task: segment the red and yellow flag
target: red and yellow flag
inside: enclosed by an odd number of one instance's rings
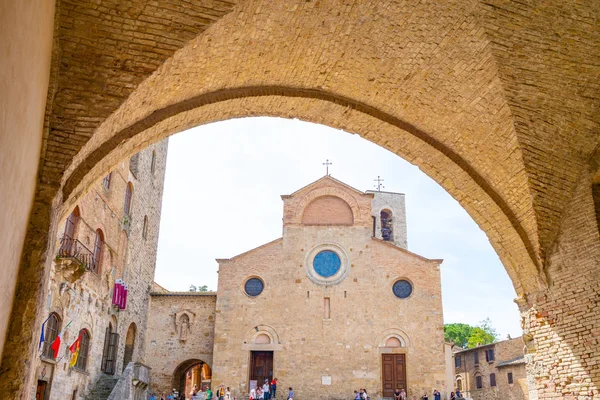
[[[71,345],[69,349],[72,354],[72,357],[70,363],[70,367],[72,368],[76,365],[79,353],[81,341],[81,336],[82,338],[81,332],[75,342]]]

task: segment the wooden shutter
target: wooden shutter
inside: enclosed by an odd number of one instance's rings
[[[108,356],[110,338],[111,334],[111,330],[110,326],[106,328],[106,330],[104,344],[103,349],[101,365],[101,371],[106,372],[106,368]]]
[[[114,374],[116,370],[117,348],[118,350],[119,334],[117,333],[112,333],[109,346],[108,358],[107,363],[107,373]]]

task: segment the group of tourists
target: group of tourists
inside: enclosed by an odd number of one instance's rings
[[[277,378],[273,378],[270,382],[269,379],[265,379],[263,385],[261,386],[257,383],[256,387],[251,387],[249,395],[249,400],[268,400],[276,398],[277,390]]]
[[[407,394],[404,388],[397,388],[394,392],[393,394],[394,400],[407,400],[408,398]],[[432,393],[432,400],[441,400],[441,393],[436,389],[434,389]],[[429,400],[430,398],[426,390],[423,395],[419,398],[422,400]]]
[[[370,400],[370,396],[369,398],[366,388],[362,388],[358,391],[354,390],[354,400]]]

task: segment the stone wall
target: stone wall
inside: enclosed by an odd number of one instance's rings
[[[347,398],[353,389],[367,388],[372,398],[382,397],[382,354],[399,353],[406,355],[408,393],[413,397],[435,387],[445,392],[445,365],[439,260],[428,260],[391,244],[372,238],[371,195],[358,192],[330,178],[325,178],[289,196],[284,196],[284,234],[282,238],[228,260],[220,260],[215,332],[213,385],[224,384],[231,387],[233,396],[247,396],[248,388],[250,351],[274,350],[274,374],[281,388],[292,386],[299,398]],[[328,195],[334,194],[347,201],[355,216],[355,226],[310,226],[298,224],[296,216],[302,214],[302,209],[324,193]],[[332,247],[342,257],[342,269],[347,268],[338,281],[328,284],[316,282],[310,271],[313,252]],[[413,293],[406,299],[395,298],[391,286],[400,278],[409,280],[413,286]],[[259,277],[264,283],[264,290],[259,296],[251,297],[244,292],[244,284],[250,277]],[[390,337],[397,338],[403,346],[395,348],[386,345]],[[268,335],[270,343],[254,342],[261,334]],[[325,378],[331,378],[331,384],[321,384]]]
[[[44,400],[71,398],[80,399],[90,391],[100,376],[106,329],[110,324],[119,335],[115,375],[119,376],[124,368],[125,342],[129,328],[135,331],[132,361],[143,360],[150,287],[153,281],[168,143],[165,141],[149,147],[138,155],[140,163],[137,176],[133,175],[129,167],[129,160],[124,160],[111,171],[110,186],[99,180],[77,204],[80,215],[74,237],[93,252],[96,230],[101,229],[105,239],[100,266],[94,271],[86,272],[80,277],[69,268],[71,260],[60,257],[58,251],[61,244],[62,233],[58,236],[55,246],[56,256],[48,288],[48,297],[45,309],[47,315],[54,311],[60,318],[62,327],[71,324],[64,333],[59,355],[56,360],[38,356],[35,360],[37,379],[48,383]],[[71,356],[68,348],[76,339],[81,329],[86,329],[91,337],[87,364],[84,370],[68,367]],[[129,290],[126,309],[121,310],[111,305],[113,284],[116,278],[122,278],[128,285]],[[125,190],[129,182],[134,186],[131,211],[127,217],[124,213]],[[148,216],[145,238],[142,234],[144,216]],[[59,225],[59,232],[64,232],[66,215]],[[149,167],[154,153],[154,171]]]
[[[462,381],[462,391],[464,395],[475,400],[523,400],[528,398],[528,391],[523,354],[524,347],[523,340],[519,337],[458,352],[454,354],[455,358],[460,357],[461,365],[455,368],[455,377]],[[485,351],[494,350],[494,360],[487,361]],[[477,389],[476,376],[482,377],[482,387]],[[508,373],[512,373],[513,383],[508,383]],[[491,383],[491,374],[495,374],[495,387]],[[475,363],[475,354],[477,354],[478,364]]]
[[[548,267],[545,272],[549,280],[549,289],[520,298],[520,305],[526,348],[527,370],[532,392],[531,399],[560,397],[567,398],[588,398],[600,396],[600,284],[600,238],[592,194],[592,178],[599,168],[597,163],[588,170],[583,172],[574,196],[565,212],[565,217],[562,221],[559,235],[548,261]]]
[[[213,345],[215,328],[216,293],[188,292],[160,292],[151,293],[150,310],[147,328],[146,363],[151,369],[151,385],[154,392],[159,393],[165,392],[169,393],[173,387],[174,375],[179,366],[191,360],[201,361],[213,367]],[[182,332],[182,326],[180,322],[183,315],[187,316],[190,323],[188,332]]]
[[[0,286],[0,361],[2,356],[13,300],[22,251],[29,220],[32,209],[37,177],[39,155],[42,145],[42,131],[50,72],[50,63],[54,17],[54,0],[24,0],[15,2],[5,1],[0,6],[0,92],[0,160],[0,228],[0,259],[2,260]]]

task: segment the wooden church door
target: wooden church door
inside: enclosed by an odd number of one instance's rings
[[[403,389],[408,393],[408,389],[406,385],[406,362],[404,354],[382,354],[382,385],[383,397],[393,397],[393,393],[396,388]]]
[[[250,381],[255,380],[257,381],[257,386],[262,386],[267,378],[270,382],[273,377],[273,351],[251,351],[250,377]]]

